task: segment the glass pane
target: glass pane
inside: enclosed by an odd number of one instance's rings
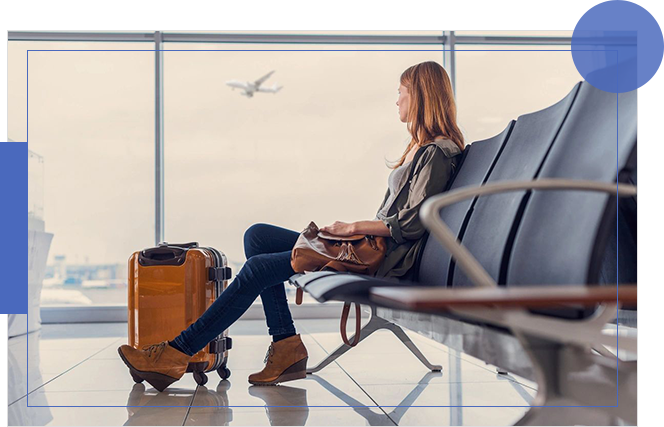
[[[29,160],[29,215],[43,221],[29,221],[29,225],[54,235],[49,251],[41,297],[42,305],[61,304],[126,304],[127,260],[133,251],[154,245],[154,55],[150,52],[29,52],[29,148],[36,156]],[[102,49],[152,49],[152,44],[9,42],[9,137],[17,141],[26,141],[26,50],[51,49],[83,50]]]
[[[29,150],[28,153],[28,178],[29,182],[28,189],[28,219],[43,220],[43,178],[44,168],[43,157]]]
[[[235,274],[245,262],[243,238],[245,232],[253,223],[268,223],[299,232],[311,221],[322,227],[338,220],[348,222],[373,219],[387,188],[388,169],[384,160],[397,161],[409,140],[406,124],[400,122],[396,105],[400,74],[409,66],[427,60],[442,62],[442,46],[435,51],[408,51],[398,46],[349,46],[201,45],[185,46],[200,51],[165,51],[165,232],[167,241],[197,241],[218,248],[227,255]],[[254,81],[274,70],[265,83],[266,87],[283,86],[277,93],[256,93],[250,99],[225,84],[228,80]],[[294,301],[294,287],[286,285],[290,302]],[[170,43],[164,49],[182,49],[182,45]],[[240,51],[244,49],[263,49],[268,51]]]
[[[471,51],[456,51],[456,95],[458,106],[458,121],[467,143],[492,137],[498,134],[508,125],[509,121],[521,115],[546,108],[564,98],[572,89],[575,84],[583,79],[575,67],[569,47],[533,46],[504,46],[464,45],[463,48]]]
[[[27,50],[42,47],[46,44],[27,43],[21,42],[8,42],[8,83],[7,87],[8,93],[8,130],[8,139],[16,141],[26,141],[27,133],[27,74]]]

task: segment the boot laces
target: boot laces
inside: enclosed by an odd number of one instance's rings
[[[274,354],[274,349],[272,344],[270,344],[270,345],[264,359],[264,362],[262,363],[267,363],[269,357]],[[272,362],[270,359],[270,363]]]
[[[161,354],[162,351],[167,343],[168,342],[161,342],[161,343],[144,346],[142,349],[148,353],[148,357],[151,357],[153,353],[154,354]]]

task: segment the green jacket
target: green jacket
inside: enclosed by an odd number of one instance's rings
[[[425,243],[425,238],[428,233],[419,216],[419,211],[423,202],[429,197],[444,191],[457,165],[461,149],[452,141],[445,139],[439,139],[425,145],[419,149],[424,151],[415,165],[411,164],[403,175],[395,190],[397,195],[389,208],[383,221],[390,231],[391,236],[387,238],[387,251],[385,257],[374,277],[391,277],[408,280],[412,280],[415,270],[414,265]],[[378,210],[382,209],[389,196],[389,187]],[[406,182],[414,166],[415,170],[411,181]]]

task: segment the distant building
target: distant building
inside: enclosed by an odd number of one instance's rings
[[[43,199],[44,161],[40,155],[28,149],[28,284],[28,314],[10,314],[8,332],[10,337],[27,333],[39,329],[41,324],[40,309],[40,303],[48,253],[52,242],[53,234],[45,231]]]
[[[127,286],[127,266],[121,263],[111,264],[73,264],[69,265],[65,263],[66,257],[63,255],[56,255],[54,264],[47,266],[46,273],[46,278],[60,277],[63,281],[62,286],[80,286],[84,281],[97,280],[105,280],[113,283],[114,287],[122,280],[123,286]]]

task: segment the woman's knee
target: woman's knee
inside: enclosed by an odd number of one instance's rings
[[[247,259],[237,275],[241,278],[241,282],[246,282],[250,286],[262,289],[283,281],[287,279],[282,277],[292,275],[292,270],[290,262],[290,253],[283,253],[275,254],[261,253]]]
[[[259,240],[259,236],[263,234],[266,224],[262,223],[255,223],[248,228],[245,232],[243,238],[245,254],[247,260],[252,257],[258,254],[259,252],[258,244]]]
[[[258,254],[246,260],[236,277],[240,277],[239,284],[241,288],[250,288],[259,292],[261,291],[271,283],[271,275],[268,266],[267,254]]]

